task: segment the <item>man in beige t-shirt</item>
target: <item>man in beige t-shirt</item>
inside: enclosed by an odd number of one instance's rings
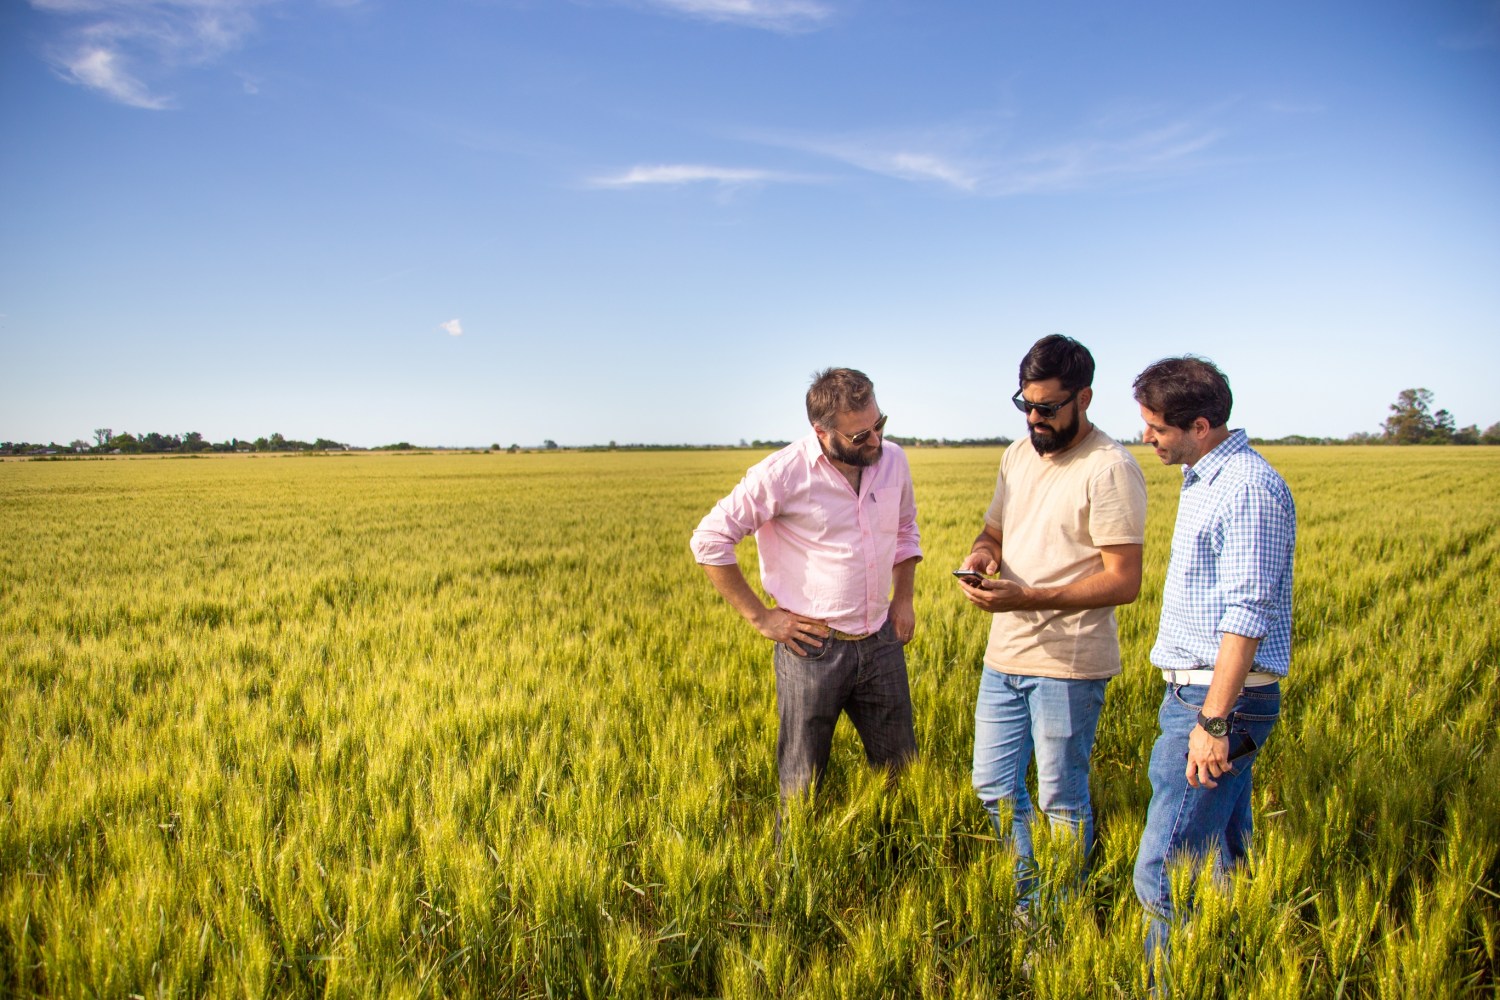
[[[960,568],[999,578],[959,577],[969,602],[993,616],[976,707],[973,784],[1002,838],[1001,806],[1012,805],[1011,835],[1017,855],[1018,906],[1032,904],[1036,891],[1031,832],[1033,810],[1025,779],[1033,754],[1037,764],[1038,806],[1056,830],[1072,831],[1085,855],[1094,840],[1088,766],[1108,680],[1121,670],[1114,607],[1134,601],[1140,589],[1146,496],[1143,474],[1131,454],[1088,420],[1094,364],[1090,351],[1073,339],[1054,334],[1038,341],[1021,361],[1015,405],[1027,415],[1028,437],[1009,446],[1002,458],[995,492],[981,531]]]

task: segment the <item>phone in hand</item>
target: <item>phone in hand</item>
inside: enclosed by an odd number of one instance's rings
[[[956,578],[972,587],[979,588],[982,583],[983,577],[978,571],[971,569],[961,569],[952,571]]]

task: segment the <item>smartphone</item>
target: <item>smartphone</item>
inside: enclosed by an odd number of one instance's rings
[[[954,576],[958,578],[963,582],[973,587],[980,587],[983,577],[978,571],[970,569],[961,569],[952,571]]]

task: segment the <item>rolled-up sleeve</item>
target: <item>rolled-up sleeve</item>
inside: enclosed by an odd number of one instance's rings
[[[718,501],[701,521],[691,536],[690,546],[697,563],[707,565],[728,565],[736,562],[735,548],[740,540],[756,531],[760,526],[775,517],[776,512],[774,499],[766,481],[757,468],[752,468],[730,494]]]
[[[909,467],[905,474],[901,493],[900,516],[894,562],[898,564],[912,558],[922,559],[923,555],[920,544],[920,534],[917,522],[917,512]]]
[[[1290,571],[1295,535],[1295,514],[1284,507],[1277,496],[1259,484],[1248,483],[1239,489],[1226,507],[1223,523],[1224,534],[1218,561],[1218,588],[1224,605],[1217,632],[1262,639],[1271,631],[1282,611],[1283,575]]]

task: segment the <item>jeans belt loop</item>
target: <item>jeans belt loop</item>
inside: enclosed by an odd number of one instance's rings
[[[1173,670],[1162,669],[1162,674],[1165,681],[1170,684],[1198,686],[1211,686],[1215,672],[1211,669]],[[1245,678],[1244,687],[1258,687],[1278,682],[1282,678],[1278,675],[1262,671],[1253,671]]]

